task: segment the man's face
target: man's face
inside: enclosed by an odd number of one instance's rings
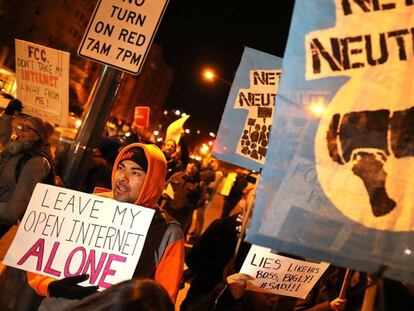
[[[175,152],[176,148],[174,142],[169,140],[162,146],[162,150],[164,154],[170,156]]]
[[[13,130],[16,134],[17,138],[15,139],[20,142],[26,142],[35,141],[39,139],[40,137],[37,132],[34,128],[30,121],[26,120],[21,120],[21,121],[14,123],[13,124]]]
[[[195,176],[197,174],[198,170],[198,168],[196,164],[192,163],[188,163],[186,168],[185,173],[188,176]]]
[[[219,167],[217,160],[213,158],[212,158],[209,160],[208,167],[214,171],[218,170],[218,165]]]
[[[146,174],[142,168],[136,163],[130,160],[122,160],[119,164],[114,177],[115,181],[115,185],[113,191],[114,197],[117,201],[129,203],[135,203],[139,195],[146,176]]]

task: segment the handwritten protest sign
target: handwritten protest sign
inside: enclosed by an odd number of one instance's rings
[[[294,259],[272,253],[270,249],[262,247],[253,244],[241,268],[240,273],[245,273],[255,278],[252,282],[255,287],[250,289],[261,292],[265,292],[304,299],[329,266],[329,264],[324,262],[316,263]]]
[[[36,116],[53,124],[58,124],[62,126],[67,126],[67,120],[69,112],[69,62],[70,54],[66,52],[61,51],[29,42],[15,39],[16,51],[16,66],[17,98],[23,102],[24,112],[33,116]]]
[[[139,259],[154,212],[154,210],[80,192],[38,183],[31,198],[28,208],[22,220],[15,238],[5,257],[4,264],[17,268],[57,278],[73,276],[86,273],[90,275],[90,279],[83,283],[97,285],[102,289],[131,278]]]
[[[247,238],[249,242],[309,258],[372,273],[385,266],[384,276],[407,282],[414,283],[414,231],[414,203],[413,199],[414,175],[409,168],[414,166],[413,100],[412,75],[414,60],[412,31],[414,24],[414,1],[381,1],[304,0],[296,1],[292,24],[283,64],[284,71],[279,85],[277,105],[266,161],[258,187],[253,216]]]
[[[231,87],[213,149],[213,153],[218,159],[243,167],[254,170],[259,170],[264,163],[269,142],[269,138],[281,70],[282,59],[272,55],[246,47],[243,54],[239,67]]]

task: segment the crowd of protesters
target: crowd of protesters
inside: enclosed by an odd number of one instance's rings
[[[168,139],[160,146],[140,142],[139,135],[133,135],[126,143],[115,137],[104,136],[95,149],[84,179],[78,190],[114,199],[119,202],[134,204],[155,210],[139,260],[131,280],[122,282],[100,292],[96,286],[82,286],[78,284],[90,278],[86,274],[58,279],[8,267],[0,270],[0,310],[174,310],[174,306],[182,311],[195,310],[361,310],[365,291],[375,280],[364,273],[354,272],[346,297],[339,297],[345,269],[331,265],[305,300],[251,290],[252,277],[238,272],[251,246],[243,240],[244,234],[243,225],[248,223],[254,203],[257,175],[251,171],[239,171],[233,185],[224,199],[221,216],[206,226],[205,216],[219,192],[227,173],[218,160],[210,156],[201,162],[191,159],[184,139]],[[16,99],[12,99],[0,118],[0,239],[21,220],[28,205],[32,192],[38,182],[64,187],[64,181],[59,176],[64,162],[53,157],[48,140],[54,131],[50,123],[23,113],[23,103]],[[394,294],[384,303],[400,310],[414,310],[413,295],[410,286],[386,279],[385,288]],[[178,291],[184,287],[184,282],[189,284],[181,303],[177,301]]]

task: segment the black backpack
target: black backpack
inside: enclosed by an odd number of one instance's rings
[[[49,164],[50,169],[48,175],[45,176],[41,182],[45,184],[54,185],[58,185],[56,181],[58,179],[56,175],[50,159],[48,155],[45,153],[41,151],[36,151],[34,152],[28,152],[23,154],[19,159],[16,165],[15,173],[15,177],[16,183],[18,180],[21,172],[25,164],[33,157],[38,156],[42,156]]]

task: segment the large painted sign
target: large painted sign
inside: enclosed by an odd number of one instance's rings
[[[414,177],[411,173],[414,163],[414,93],[412,89],[413,43],[411,32],[414,26],[414,6],[412,1],[362,1],[322,0],[304,1],[298,0],[296,4],[283,65],[284,72],[280,83],[277,110],[274,118],[267,158],[258,189],[252,226],[248,233],[248,241],[309,258],[319,259],[372,272],[382,265],[386,265],[385,276],[413,282],[414,278],[413,260],[414,240],[414,204],[413,198]]]
[[[213,154],[219,159],[243,167],[255,170],[259,170],[264,164],[269,143],[269,138],[272,122],[273,113],[275,109],[276,96],[278,92],[278,86],[281,73],[281,65],[282,59],[278,57],[255,50],[249,48],[245,48],[242,58],[230,91],[215,142],[213,150]]]

